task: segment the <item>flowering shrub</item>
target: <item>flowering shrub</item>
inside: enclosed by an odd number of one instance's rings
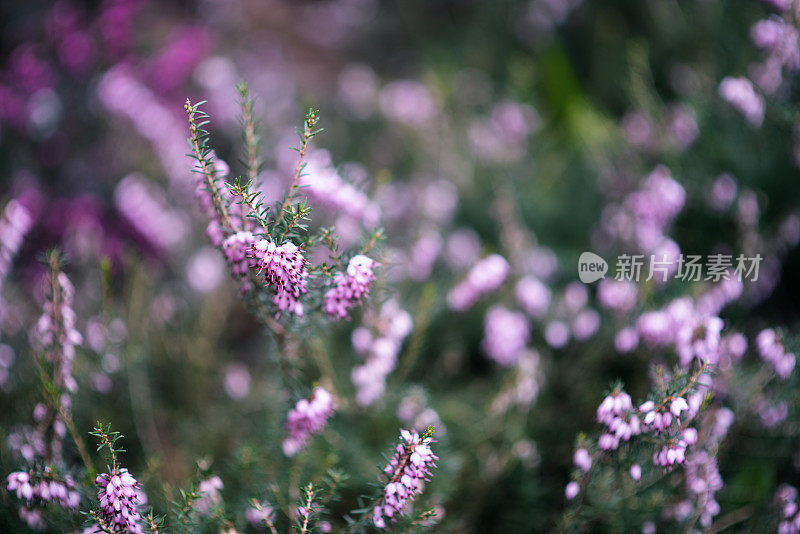
[[[409,3],[400,10],[375,0],[326,0],[314,2],[156,2],[152,0],[59,1],[52,3],[13,2],[0,8],[0,176],[0,531],[74,532],[596,532],[716,532],[726,530],[800,532],[797,355],[800,131],[797,110],[800,3],[796,0],[748,0],[734,10],[720,2],[629,3],[571,0]]]

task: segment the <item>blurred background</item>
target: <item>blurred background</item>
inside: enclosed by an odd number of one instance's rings
[[[12,472],[38,393],[27,337],[41,306],[42,251],[56,246],[65,254],[83,341],[74,366],[80,390],[72,402],[76,425],[88,432],[97,419],[124,433],[125,464],[142,481],[150,504],[164,511],[180,487],[219,475],[224,515],[209,514],[203,528],[258,531],[242,515],[253,496],[289,510],[298,486],[336,467],[350,477],[326,521],[339,530],[391,448],[399,427],[437,426],[439,467],[423,498],[436,509],[436,530],[451,532],[640,531],[649,521],[666,531],[690,528],[674,509],[682,501],[680,473],[668,474],[633,496],[606,487],[574,514],[565,513],[564,487],[570,478],[576,435],[595,431],[594,412],[617,378],[637,400],[651,390],[651,362],[674,362],[674,356],[650,350],[621,351],[617,334],[644,310],[658,308],[677,296],[701,294],[703,283],[641,284],[630,306],[604,303],[595,287],[576,283],[579,253],[593,250],[610,261],[619,253],[762,254],[760,277],[720,316],[751,339],[766,326],[779,326],[794,347],[800,292],[800,217],[797,6],[791,1],[410,0],[401,2],[370,0],[30,1],[0,3],[0,199],[18,201],[33,217],[12,269],[5,267],[0,315],[2,468]],[[383,227],[379,275],[373,295],[351,322],[294,324],[304,341],[289,369],[280,362],[276,345],[240,303],[223,257],[209,242],[187,151],[184,100],[207,100],[212,144],[234,177],[243,174],[238,81],[249,82],[262,137],[260,187],[271,201],[283,195],[296,162],[294,130],[310,106],[320,110],[324,131],[315,141],[307,192],[315,209],[313,227],[335,226],[344,249],[356,247],[362,234]],[[720,457],[719,525],[754,532],[779,520],[772,498],[779,484],[800,482],[798,380],[772,381],[753,352],[714,397],[737,415]],[[303,458],[287,464],[280,450],[285,413],[317,380],[336,394],[341,410]],[[654,172],[667,173],[684,189],[686,201],[660,226],[658,244],[642,242],[636,217],[626,218],[620,206]],[[501,286],[474,304],[453,305],[453,290],[480,258],[495,253],[507,259],[511,271]],[[364,371],[379,340],[388,340],[396,366],[388,372]],[[11,494],[3,489],[0,523],[8,532],[23,528]],[[493,336],[489,315],[499,309],[522,316],[522,328],[501,323]],[[779,45],[754,28],[764,20],[784,23]],[[752,79],[751,89],[723,90],[724,78]],[[74,516],[45,525],[56,532],[79,527]],[[496,363],[513,351],[513,368]]]

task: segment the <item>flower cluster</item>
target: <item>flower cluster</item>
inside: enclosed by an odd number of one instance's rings
[[[530,331],[527,318],[523,313],[511,311],[501,306],[493,306],[487,313],[484,319],[484,326],[485,332],[482,345],[485,352],[500,365],[508,367],[513,365],[518,361],[521,351],[525,348],[530,336]]]
[[[798,503],[798,492],[796,488],[787,484],[783,484],[776,493],[776,499],[781,512],[781,520],[779,524],[777,532],[780,534],[795,534],[800,533],[800,503]]]
[[[50,362],[56,366],[55,382],[59,389],[73,392],[77,391],[77,383],[72,375],[72,366],[75,354],[75,346],[82,343],[82,337],[75,327],[76,315],[72,307],[74,295],[74,287],[65,274],[56,269],[45,280],[45,288],[46,300],[44,304],[44,312],[37,323],[34,335],[36,340]]]
[[[253,263],[249,257],[248,252],[255,244],[257,240],[252,232],[242,231],[233,234],[224,239],[221,244],[222,250],[234,276],[238,278],[245,278]]]
[[[23,204],[13,198],[7,204],[0,219],[0,289],[2,289],[3,283],[10,271],[13,260],[22,244],[24,238],[30,229],[33,223],[33,218],[32,214]]]
[[[404,340],[412,330],[413,324],[411,316],[401,308],[396,300],[391,299],[383,303],[377,316],[369,315],[365,318],[365,323],[372,327],[360,326],[352,332],[352,344],[356,352],[366,356],[366,361],[361,365],[354,367],[351,373],[351,379],[357,390],[356,401],[360,406],[368,406],[382,396],[385,390],[387,376],[395,369],[398,355]]]
[[[700,384],[704,367],[700,367],[689,380],[681,394],[665,394],[658,401],[648,400],[637,407],[633,406],[630,396],[618,387],[602,401],[597,410],[596,419],[607,428],[598,441],[598,449],[607,451],[617,449],[622,441],[627,442],[633,437],[645,433],[656,439],[659,444],[653,454],[653,463],[670,470],[673,465],[684,463],[687,447],[697,442],[697,430],[685,424],[695,416],[705,390],[705,384]],[[683,396],[691,391],[690,402]]]
[[[323,302],[323,310],[332,319],[340,320],[348,317],[347,310],[360,302],[363,296],[368,293],[371,285],[375,278],[373,271],[376,262],[367,256],[358,255],[351,258],[345,271],[337,273],[333,280],[333,287],[326,292]]]
[[[762,90],[767,94],[775,93],[782,83],[784,70],[791,73],[800,69],[800,37],[797,26],[790,22],[794,17],[788,11],[779,15],[775,15],[757,22],[750,28],[750,37],[754,44],[764,52],[764,57],[761,63],[751,66],[751,73],[753,78]]]
[[[201,481],[198,486],[198,492],[200,495],[194,504],[194,509],[201,515],[206,515],[214,509],[218,507],[222,501],[222,497],[220,492],[224,486],[222,480],[217,476],[213,476]]]
[[[757,93],[751,81],[744,77],[726,77],[721,82],[719,86],[719,93],[721,97],[733,106],[736,110],[740,112],[751,125],[756,127],[760,127],[764,119],[765,105],[763,97]]]
[[[680,251],[675,243],[666,236],[666,231],[674,219],[683,209],[686,198],[686,190],[673,178],[669,168],[659,164],[649,175],[638,189],[630,193],[619,204],[611,204],[603,210],[600,231],[625,243],[633,245],[642,252],[654,254],[659,261],[664,260],[673,264],[673,268],[677,268],[676,261]]]
[[[789,377],[794,369],[796,361],[795,355],[787,351],[780,335],[775,329],[764,329],[756,336],[756,344],[759,354],[763,360],[769,363],[781,379],[785,379]]]
[[[281,245],[277,245],[271,241],[262,238],[246,251],[248,256],[254,260],[254,266],[259,274],[263,273],[268,286],[272,288],[275,293],[273,301],[277,308],[277,316],[286,310],[299,316],[303,316],[303,307],[299,300],[300,296],[307,292],[308,269],[306,260],[300,248],[291,242],[287,242]]]
[[[320,432],[335,409],[335,404],[332,395],[321,386],[317,386],[314,390],[310,399],[301,399],[291,411],[287,414],[286,427],[288,435],[283,444],[283,452],[288,456],[293,456],[305,446],[311,436]]]
[[[378,528],[386,528],[386,519],[396,520],[396,516],[402,516],[407,501],[414,499],[415,495],[421,492],[423,483],[429,480],[430,470],[439,458],[432,453],[431,446],[433,440],[430,436],[433,428],[429,428],[421,437],[418,433],[402,429],[400,434],[401,442],[395,447],[395,453],[384,470],[389,479],[378,502],[373,509],[373,523]]]
[[[466,277],[450,290],[447,297],[450,308],[457,311],[464,311],[470,308],[482,297],[496,290],[504,282],[509,270],[509,264],[503,257],[497,254],[492,254],[474,264],[469,271]]]
[[[16,493],[17,497],[25,500],[29,507],[35,499],[41,503],[58,502],[60,506],[66,510],[77,510],[80,500],[80,495],[73,479],[68,474],[63,480],[55,479],[48,471],[38,477],[29,471],[18,471],[7,475],[7,489]]]
[[[139,534],[143,531],[140,523],[142,519],[138,509],[142,501],[138,493],[140,485],[134,477],[130,474],[126,468],[115,469],[111,474],[105,473],[98,475],[95,482],[98,487],[98,497],[103,518],[115,532],[127,532],[133,534]]]

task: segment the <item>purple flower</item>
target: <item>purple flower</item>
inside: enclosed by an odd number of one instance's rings
[[[139,534],[143,532],[140,524],[141,518],[138,508],[142,502],[139,493],[140,485],[127,469],[123,468],[110,474],[103,473],[97,476],[96,483],[99,488],[98,498],[99,498],[101,511],[105,520],[115,532],[128,532],[132,534]]]
[[[368,257],[363,255],[356,255],[349,261],[346,271],[335,274],[333,281],[334,286],[325,293],[322,308],[330,318],[338,320],[348,318],[347,310],[361,301],[362,297],[368,293],[372,283],[376,279],[372,269],[378,263]]]
[[[633,480],[638,482],[641,478],[642,473],[641,466],[637,464],[633,464],[630,469],[630,476],[631,476]]]
[[[483,296],[496,290],[504,281],[509,271],[509,264],[501,255],[493,254],[477,262],[470,270],[465,278],[452,288],[447,297],[449,307],[456,311],[464,311],[468,309]]]
[[[279,246],[269,240],[262,239],[248,249],[248,256],[255,260],[255,266],[258,270],[259,274],[263,272],[268,285],[276,292],[273,301],[278,310],[276,316],[287,310],[299,316],[303,316],[303,308],[299,300],[300,296],[307,292],[307,281],[308,275],[307,262],[299,248],[289,241]]]
[[[378,528],[386,528],[386,519],[396,520],[396,516],[402,516],[407,500],[413,500],[417,493],[421,493],[423,483],[429,480],[430,472],[438,458],[431,450],[432,438],[425,435],[421,436],[415,432],[401,430],[401,442],[396,446],[394,455],[383,471],[388,475],[389,479],[384,489],[380,500],[373,510],[373,523]]]
[[[7,489],[10,491],[15,491],[19,499],[25,499],[26,501],[30,502],[34,495],[33,487],[30,483],[30,475],[26,472],[13,472],[7,476]]]
[[[72,365],[75,354],[75,346],[80,345],[83,341],[82,337],[75,327],[76,315],[72,307],[74,295],[74,288],[68,278],[63,272],[57,271],[54,278],[48,276],[45,280],[45,288],[46,300],[43,307],[44,312],[38,321],[33,335],[36,343],[45,354],[46,358],[56,365],[55,385],[61,390],[72,392],[77,391],[77,383],[72,375]]]
[[[530,336],[527,318],[524,314],[512,311],[500,306],[493,306],[487,313],[484,320],[484,327],[485,331],[482,346],[487,355],[501,365],[508,367],[516,363]]]
[[[219,506],[222,501],[222,497],[220,493],[224,486],[222,480],[217,476],[213,476],[201,481],[198,486],[199,497],[195,502],[194,507],[200,515],[207,515],[211,511]]]
[[[228,262],[234,275],[238,277],[245,277],[251,265],[252,261],[248,256],[248,251],[256,244],[256,239],[251,232],[242,231],[231,235],[222,241],[221,246],[226,259]]]
[[[736,181],[733,176],[727,173],[723,173],[716,178],[706,193],[706,201],[709,206],[716,211],[720,212],[726,210],[734,201],[738,193],[738,186]]]
[[[275,514],[271,505],[266,502],[260,502],[248,507],[245,513],[246,520],[254,527],[259,527],[265,524],[273,522]]]
[[[635,283],[627,281],[619,281],[611,279],[604,279],[598,284],[597,291],[597,295],[598,301],[602,307],[618,312],[623,313],[630,311],[636,305],[638,291]]]
[[[0,289],[2,289],[3,283],[10,271],[13,260],[22,244],[23,240],[25,236],[33,225],[33,215],[23,204],[13,198],[7,204],[0,219]]]
[[[573,463],[583,471],[587,472],[591,469],[592,461],[591,457],[588,452],[585,448],[581,447],[576,450],[573,456]]]
[[[617,351],[621,353],[627,353],[633,351],[638,346],[639,340],[639,336],[635,328],[631,327],[628,327],[621,330],[616,334],[614,343]]]
[[[551,292],[548,286],[533,276],[526,276],[519,280],[515,288],[516,299],[520,306],[531,316],[535,318],[541,318],[547,313],[551,298]]]
[[[598,422],[605,424],[611,424],[615,418],[632,409],[632,402],[630,396],[622,390],[617,389],[609,395],[605,397],[597,409],[596,416]]]
[[[751,81],[743,77],[726,77],[721,82],[719,88],[719,93],[722,98],[728,102],[743,115],[752,126],[759,127],[763,121],[764,115],[764,100],[755,90]]]
[[[720,341],[720,334],[724,324],[720,317],[712,316],[697,315],[685,323],[678,332],[676,346],[681,366],[687,367],[695,357],[702,362],[715,364],[719,361]]]
[[[288,456],[293,456],[305,446],[311,436],[320,432],[335,409],[333,398],[329,392],[318,385],[314,390],[310,399],[301,399],[287,415],[286,426],[288,435],[283,444],[283,452]]]
[[[567,500],[572,500],[577,496],[580,491],[580,485],[575,481],[570,481],[565,488],[565,496]]]
[[[771,364],[773,368],[781,379],[787,379],[791,374],[795,366],[795,355],[786,351],[785,346],[779,333],[773,329],[765,329],[758,334],[756,338],[756,344],[760,355],[762,359]]]

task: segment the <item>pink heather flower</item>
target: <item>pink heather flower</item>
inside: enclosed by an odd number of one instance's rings
[[[663,466],[666,470],[670,470],[676,464],[684,464],[687,445],[686,441],[680,438],[670,438],[665,446],[653,454],[653,464],[659,466]]]
[[[123,468],[109,475],[104,473],[97,476],[96,483],[99,488],[98,496],[101,510],[105,520],[116,532],[128,532],[132,534],[141,534],[143,530],[140,524],[141,518],[138,508],[141,503],[139,492],[140,485],[127,469]]]
[[[629,281],[619,281],[612,279],[604,279],[599,282],[597,289],[597,298],[600,306],[617,312],[624,313],[629,311],[636,305],[638,290],[636,284]]]
[[[320,204],[330,206],[335,212],[344,214],[368,227],[373,227],[379,224],[381,212],[380,207],[362,192],[347,181],[340,175],[333,163],[330,153],[325,150],[318,149],[313,151],[307,159],[307,165],[300,182],[312,199]]]
[[[720,510],[719,504],[714,500],[714,493],[723,488],[723,481],[718,470],[716,457],[703,450],[699,450],[690,455],[687,459],[685,468],[687,489],[695,496],[698,504],[702,509],[700,521],[704,527],[708,527]]]
[[[800,532],[800,504],[797,500],[798,496],[797,488],[783,483],[778,489],[775,498],[780,509],[781,513],[781,521],[777,529],[778,534],[796,534]]]
[[[764,100],[755,90],[751,81],[743,77],[726,77],[721,82],[719,88],[719,93],[722,98],[728,102],[743,115],[750,124],[755,127],[760,127],[764,117]]]
[[[642,422],[644,423],[645,427],[652,428],[660,432],[665,431],[673,423],[673,416],[671,412],[667,410],[666,411],[664,406],[659,406],[658,409],[653,401],[648,401],[639,406],[639,411],[643,416]]]
[[[322,308],[330,318],[339,320],[348,318],[347,310],[361,301],[362,297],[368,293],[372,283],[376,279],[372,269],[378,263],[365,255],[356,255],[349,261],[346,271],[338,273],[334,276],[333,282],[334,286],[325,293]]]
[[[242,231],[231,235],[223,240],[221,244],[224,255],[230,266],[233,274],[238,277],[245,277],[251,265],[252,261],[248,256],[248,252],[255,244],[257,240],[251,232]]]
[[[630,469],[630,475],[633,480],[638,482],[641,478],[642,472],[641,466],[637,464],[633,464]]]
[[[30,483],[30,475],[26,472],[13,472],[7,476],[7,489],[10,491],[15,491],[19,499],[24,499],[29,502],[31,501],[34,495],[33,487]]]
[[[695,112],[690,106],[683,104],[675,104],[670,107],[666,114],[667,126],[668,133],[671,143],[681,150],[684,150],[692,145],[697,138],[699,133]]]
[[[13,260],[22,244],[25,236],[31,228],[33,224],[33,216],[29,210],[22,205],[19,201],[12,199],[7,204],[0,219],[0,289],[2,289],[3,283],[10,271]]]
[[[592,337],[597,331],[600,325],[600,316],[598,311],[588,309],[580,311],[572,321],[572,333],[574,338],[579,341],[584,341]]]
[[[785,24],[780,18],[776,17],[759,21],[750,28],[750,38],[757,47],[766,49],[773,48],[779,44],[783,35]]]
[[[575,498],[578,494],[580,490],[580,485],[575,481],[571,481],[566,485],[565,490],[565,496],[567,500],[571,500]]]
[[[617,351],[621,353],[627,353],[633,351],[638,346],[639,340],[639,335],[634,327],[628,327],[621,330],[616,334],[614,343]]]
[[[553,321],[547,324],[544,331],[545,340],[549,346],[557,349],[562,348],[569,342],[570,336],[570,329],[566,322],[556,320],[558,321]]]
[[[504,282],[509,270],[509,265],[505,258],[497,254],[492,254],[479,261],[471,268],[466,277],[452,288],[447,297],[449,307],[456,311],[465,311],[477,302],[481,297],[494,291]]]
[[[310,399],[301,399],[287,415],[286,426],[288,434],[282,445],[285,456],[293,456],[304,447],[312,435],[319,433],[325,425],[329,417],[333,414],[335,407],[333,398],[329,392],[318,385],[314,390]]]
[[[198,491],[200,495],[194,504],[194,509],[201,515],[206,515],[221,504],[222,498],[220,491],[224,486],[222,480],[217,476],[213,476],[201,481],[198,486]]]
[[[446,240],[444,248],[444,261],[452,270],[457,271],[465,268],[473,264],[479,256],[481,247],[481,243],[480,238],[476,232],[470,228],[458,228]]]
[[[246,397],[250,391],[251,377],[250,373],[245,365],[238,363],[232,363],[227,366],[224,379],[224,388],[229,397],[235,400],[240,400]]]
[[[628,112],[622,119],[621,127],[626,140],[632,145],[640,147],[646,147],[652,144],[654,126],[649,118],[641,113],[635,112]]]
[[[719,361],[720,335],[724,322],[719,317],[698,315],[684,324],[678,332],[676,346],[681,366],[685,367],[689,366],[695,357],[702,362],[715,364]]]
[[[671,341],[673,335],[670,318],[664,311],[652,311],[643,313],[636,322],[636,326],[640,339],[647,345],[651,347],[666,345]]]
[[[246,520],[254,527],[259,527],[267,523],[273,523],[275,514],[272,506],[267,502],[265,501],[257,504],[259,506],[252,506],[248,507],[245,513]]]
[[[117,186],[114,194],[115,204],[120,213],[127,221],[150,245],[159,250],[164,251],[175,248],[184,242],[189,230],[188,223],[184,214],[171,208],[166,193],[157,185],[138,174],[134,173],[123,179]]]
[[[756,344],[759,354],[763,360],[770,364],[781,379],[785,379],[789,377],[794,369],[796,361],[794,354],[787,352],[784,344],[778,332],[773,329],[764,329],[756,336]]]
[[[512,311],[500,306],[494,306],[488,310],[483,324],[485,331],[482,346],[486,354],[502,366],[511,366],[516,363],[530,336],[528,321],[524,314]]]
[[[576,450],[573,456],[573,463],[583,471],[587,472],[591,469],[592,461],[591,457],[588,452],[585,448],[581,447]]]
[[[351,373],[351,379],[357,390],[355,399],[360,406],[368,406],[384,394],[386,378],[394,369],[397,361],[397,356],[405,339],[413,328],[413,321],[410,315],[400,307],[396,300],[392,299],[384,303],[377,318],[369,315],[365,318],[374,326],[375,333],[365,328],[356,329],[353,333],[353,344],[357,351],[366,354],[366,360],[363,365],[355,367]]]
[[[415,495],[422,491],[422,485],[429,480],[430,470],[439,458],[431,451],[432,437],[421,437],[418,433],[401,430],[401,442],[396,446],[395,453],[384,470],[389,478],[380,500],[373,510],[373,523],[378,528],[386,528],[386,519],[396,520],[396,516],[401,516],[408,500],[414,500]]]
[[[276,292],[273,301],[278,310],[276,316],[287,310],[299,316],[303,316],[303,308],[299,300],[300,296],[307,292],[307,281],[308,275],[307,262],[302,253],[300,248],[289,241],[279,246],[268,240],[262,239],[248,249],[248,256],[254,259],[259,274],[263,272],[268,285]]]
[[[600,437],[598,441],[598,447],[602,450],[613,450],[618,448],[619,444],[619,438],[613,434],[607,433],[603,433]]]
[[[515,288],[516,300],[526,313],[535,318],[542,318],[547,312],[551,298],[551,292],[548,286],[533,276],[526,276],[519,280]]]
[[[727,173],[723,173],[717,177],[706,192],[706,202],[714,211],[722,212],[732,205],[738,193],[738,186],[736,181],[733,176]]]
[[[391,120],[409,125],[413,127],[422,127],[430,123],[435,117],[438,112],[437,105],[432,95],[424,85],[416,81],[410,80],[399,80],[388,84],[381,89],[379,98],[380,108],[384,115]]]
[[[609,425],[619,416],[624,414],[632,409],[632,402],[630,396],[622,390],[617,389],[609,395],[605,397],[597,409],[596,416],[597,421],[604,424]]]
[[[44,312],[38,321],[33,334],[36,342],[41,349],[45,351],[47,359],[56,365],[56,372],[55,383],[59,389],[75,392],[77,388],[77,383],[72,375],[72,365],[75,354],[75,346],[80,345],[83,341],[82,337],[75,327],[76,315],[72,307],[74,295],[74,287],[63,272],[58,272],[54,287],[49,276],[45,280],[45,291],[47,299],[43,307]]]
[[[641,426],[639,418],[636,414],[628,413],[618,417],[614,418],[608,426],[609,430],[614,433],[615,438],[625,441],[629,441],[632,436],[639,435],[641,432]]]

